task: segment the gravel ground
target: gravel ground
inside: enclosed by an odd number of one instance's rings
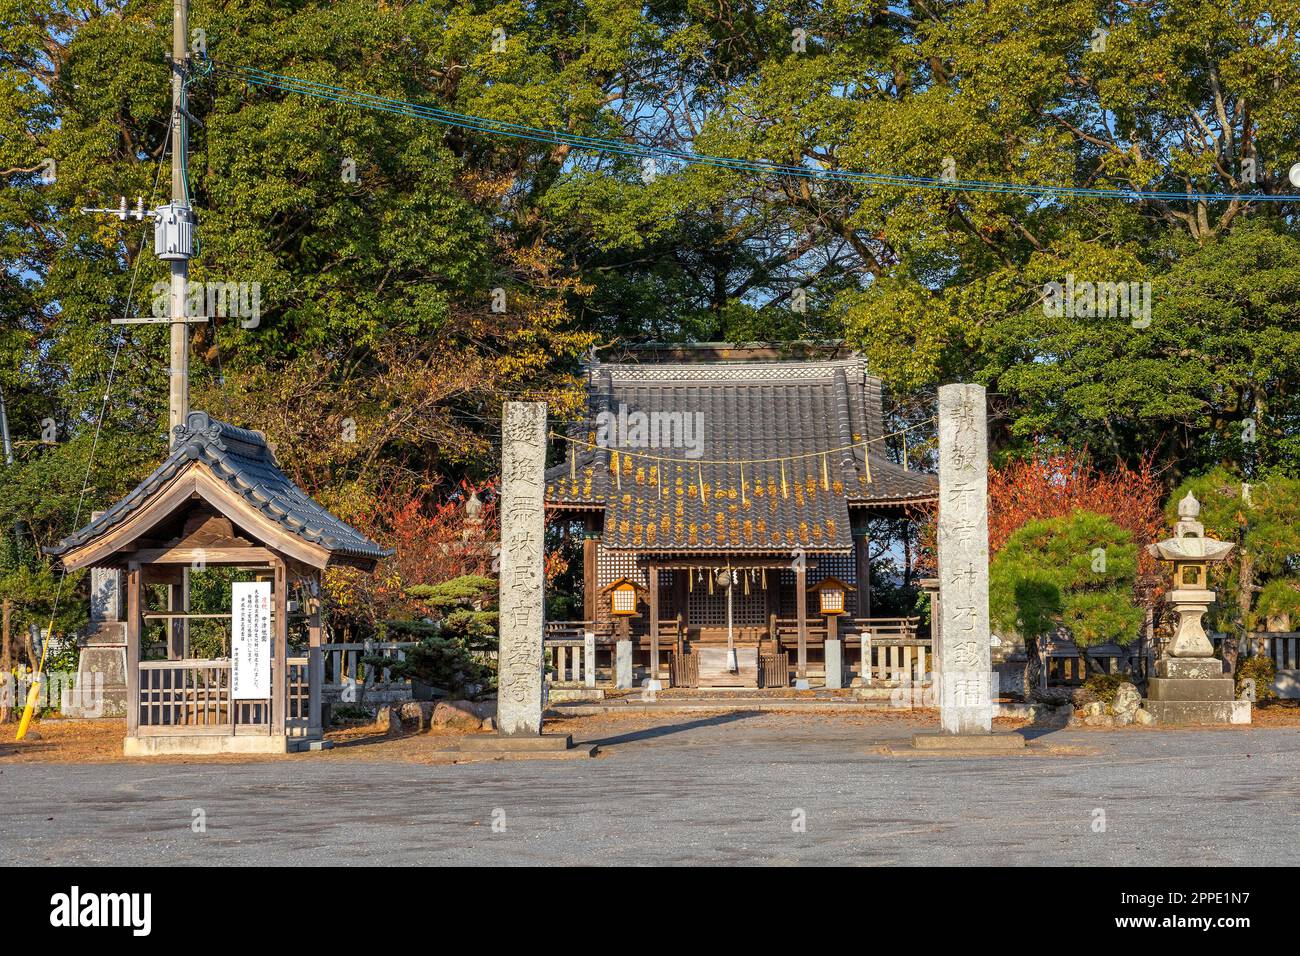
[[[596,759],[452,762],[428,751],[428,735],[368,744],[363,734],[331,752],[262,760],[37,762],[0,748],[0,864],[559,864],[1196,864],[1300,864],[1300,731],[1293,726],[1190,730],[1020,730],[1032,739],[1026,754],[982,757],[894,756],[887,749],[932,724],[894,715],[834,716],[732,713],[573,719],[552,724],[602,748]],[[207,832],[194,832],[193,821],[201,815]]]

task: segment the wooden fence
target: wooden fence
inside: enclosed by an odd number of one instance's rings
[[[389,667],[366,665],[363,658],[379,656],[397,661],[405,660],[407,650],[416,646],[417,642],[366,642],[329,643],[322,645],[324,668],[323,698],[326,702],[363,703],[392,703],[411,699],[412,691],[409,680],[394,678]]]
[[[546,633],[543,642],[543,661],[549,682],[556,687],[596,687],[595,649],[596,641],[594,632],[588,631],[578,637],[561,637]]]
[[[692,688],[699,686],[699,660],[697,654],[669,652],[668,656],[671,678],[671,687]]]
[[[859,672],[866,686],[919,686],[928,682],[931,665],[931,640],[901,637],[878,637],[870,631],[863,633],[860,638]]]
[[[1300,631],[1283,632],[1252,632],[1248,634],[1241,649],[1243,656],[1261,655],[1270,657],[1274,662],[1276,673],[1273,687],[1279,697],[1286,699],[1300,699]],[[1212,641],[1217,645],[1223,640],[1224,634],[1211,634]]]
[[[138,732],[142,737],[175,733],[269,733],[273,724],[272,700],[232,700],[230,694],[230,661],[226,659],[199,660],[140,661],[139,712]],[[308,731],[310,698],[308,674],[309,660],[305,657],[287,658],[288,672],[285,726],[289,736],[304,736]],[[272,661],[272,685],[276,679],[276,662]]]
[[[789,653],[782,652],[775,654],[761,656],[759,662],[759,686],[763,688],[783,688],[789,686]]]

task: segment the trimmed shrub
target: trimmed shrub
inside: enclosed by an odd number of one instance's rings
[[[1276,665],[1270,657],[1257,655],[1238,663],[1235,675],[1236,681],[1236,694],[1240,696],[1245,679],[1255,680],[1255,693],[1257,701],[1276,698],[1277,694],[1272,685],[1276,676]]]
[[[1093,695],[1094,699],[1104,702],[1108,706],[1113,705],[1118,685],[1130,681],[1130,676],[1123,674],[1098,674],[1088,678],[1083,688]]]

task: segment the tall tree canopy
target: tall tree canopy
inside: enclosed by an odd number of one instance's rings
[[[1170,482],[1219,462],[1253,473],[1300,470],[1300,349],[1295,336],[1300,270],[1294,203],[1258,200],[1291,191],[1285,172],[1299,159],[1297,0],[1176,0],[1144,5],[1100,0],[865,3],[860,0],[493,2],[489,0],[194,0],[190,17],[217,68],[192,76],[189,190],[200,217],[201,250],[191,272],[197,282],[258,283],[261,313],[255,325],[228,318],[193,328],[193,403],[268,432],[289,472],[347,518],[374,513],[378,493],[400,484],[414,494],[489,473],[499,404],[506,395],[544,395],[560,419],[575,409],[577,361],[588,348],[614,340],[847,337],[904,398],[954,379],[985,381],[997,402],[999,449],[1022,451],[1036,435],[1134,463],[1147,453]],[[148,312],[161,270],[142,225],[79,212],[138,195],[156,203],[166,191],[170,14],[167,0],[0,0],[0,381],[16,442],[16,461],[0,487],[0,525],[21,540],[19,564],[72,526],[93,445],[97,451],[80,517],[123,494],[163,453],[166,401],[165,328],[108,325],[110,317]],[[249,67],[509,122],[625,142],[831,170],[1030,184],[1228,194],[1228,200],[1118,198],[893,186],[685,164],[493,134],[246,85],[232,67]],[[1043,310],[1048,282],[1151,283],[1149,321]]]

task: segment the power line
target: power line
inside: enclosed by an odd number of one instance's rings
[[[1219,193],[1041,185],[985,180],[968,180],[873,173],[714,156],[679,149],[661,148],[629,142],[551,130],[447,110],[390,97],[356,91],[258,69],[213,61],[215,68],[250,85],[313,97],[321,100],[437,122],[452,127],[636,159],[667,159],[736,171],[845,182],[855,184],[972,192],[1016,194],[1044,197],[1106,198],[1126,200],[1283,202],[1300,200],[1298,194]]]

